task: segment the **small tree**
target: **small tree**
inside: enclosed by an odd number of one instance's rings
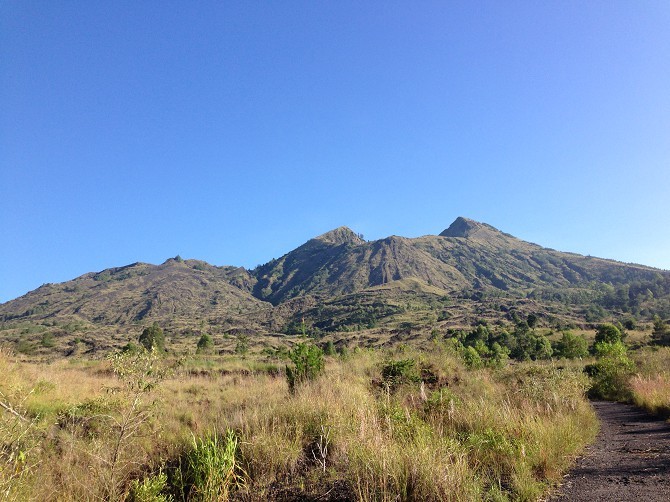
[[[564,331],[562,337],[556,344],[555,356],[570,359],[580,358],[588,356],[588,343],[585,337],[576,335],[569,331]]]
[[[138,340],[140,344],[150,351],[155,350],[161,352],[165,352],[165,340],[163,331],[155,321],[152,326],[144,329]]]
[[[515,346],[512,348],[511,355],[518,360],[530,360],[548,359],[552,356],[553,352],[550,341],[544,336],[534,331],[522,330],[517,329],[516,334]]]
[[[248,353],[249,347],[249,336],[241,334],[237,338],[237,342],[235,348],[235,353],[240,355],[244,357]]]
[[[601,342],[612,343],[620,342],[622,338],[620,330],[614,325],[609,323],[605,323],[600,325],[597,330],[594,342],[594,346]]]
[[[497,342],[493,342],[491,349],[491,356],[487,362],[487,365],[496,368],[502,368],[507,365],[509,359],[510,351],[507,347],[501,345]]]
[[[295,393],[296,386],[316,378],[324,370],[324,364],[323,351],[318,347],[314,345],[305,343],[298,343],[289,353],[289,357],[294,366],[286,365],[286,376],[290,392]]]
[[[208,353],[212,351],[214,344],[212,337],[208,333],[203,333],[198,342],[196,352],[197,354]]]
[[[480,355],[474,347],[469,346],[464,349],[463,354],[463,359],[467,367],[471,369],[478,369],[483,367],[483,362]]]
[[[55,338],[53,333],[51,332],[45,332],[42,336],[41,340],[40,342],[43,347],[47,348],[51,348],[55,346]]]
[[[146,453],[142,443],[132,441],[133,437],[149,433],[152,429],[153,403],[149,398],[152,392],[169,372],[155,352],[140,351],[135,353],[115,353],[109,356],[112,367],[122,386],[112,409],[99,417],[106,421],[105,434],[96,444],[97,449],[91,452],[91,467],[104,485],[104,500],[122,500],[123,488],[137,463],[138,456],[142,453]]]
[[[409,358],[409,359],[390,361],[383,366],[381,373],[383,383],[388,386],[389,389],[393,390],[402,384],[417,382],[421,380],[420,372],[419,372],[413,359]]]
[[[670,326],[665,322],[656,314],[653,319],[653,323],[654,325],[652,335],[652,343],[666,346],[670,345]]]
[[[623,327],[627,330],[633,330],[637,329],[637,320],[633,317],[632,316],[623,320],[622,323]]]
[[[630,398],[630,392],[628,383],[629,379],[635,368],[634,362],[628,357],[626,346],[620,341],[614,342],[600,342],[595,345],[595,352],[598,359],[595,364],[587,366],[586,370],[593,379],[593,384],[591,390],[592,397],[613,400],[624,400]]]

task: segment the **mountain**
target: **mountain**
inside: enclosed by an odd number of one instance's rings
[[[166,261],[161,265],[138,263],[88,274],[60,284],[47,284],[15,300],[0,305],[0,318],[7,320],[28,318],[32,319],[65,318],[85,320],[92,323],[121,325],[167,319],[188,319],[254,312],[272,307],[250,295],[255,280],[245,269],[237,267],[216,267],[197,260],[183,260],[177,257]]]
[[[652,268],[556,251],[523,241],[483,223],[459,217],[442,233],[412,239],[394,236],[370,242],[362,242],[351,229],[341,228],[310,241],[280,258],[258,268],[250,273],[258,278],[254,291],[255,297],[277,304],[292,298],[307,295],[330,297],[352,293],[373,287],[412,278],[451,294],[469,290],[506,292],[524,296],[534,291],[591,287],[593,282],[614,285],[655,282],[667,283],[669,273]],[[339,238],[331,237],[334,231]]]
[[[23,331],[50,327],[79,325],[121,334],[155,321],[179,334],[198,328],[222,334],[264,334],[296,331],[297,324],[320,332],[361,333],[367,337],[360,343],[371,343],[383,335],[410,331],[418,327],[468,326],[479,318],[495,321],[504,315],[511,319],[513,311],[540,314],[548,325],[567,325],[626,315],[648,318],[655,313],[670,317],[670,272],[649,267],[557,251],[520,240],[487,224],[460,217],[439,234],[412,238],[393,236],[369,242],[345,226],[311,239],[292,251],[253,270],[230,266],[213,266],[202,261],[173,258],[160,265],[140,263],[83,275],[66,283],[45,285],[19,298],[0,305],[0,340],[4,333],[16,342]]]
[[[347,227],[340,227],[310,240],[293,251],[281,257],[257,268],[250,273],[257,279],[253,292],[256,297],[277,304],[290,298],[324,290],[327,283],[332,286],[326,289],[332,294],[340,294],[355,291],[359,285],[354,278],[348,276],[345,264],[341,263],[341,256],[365,243],[360,237]]]

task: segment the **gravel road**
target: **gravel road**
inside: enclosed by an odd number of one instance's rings
[[[610,502],[637,501],[645,502],[662,501],[670,501],[670,424],[658,419],[651,417],[644,412],[630,405],[610,402],[594,402],[593,405],[601,422],[601,429],[595,443],[588,448],[584,457],[579,459],[574,469],[565,477],[563,483],[549,501],[606,501]]]

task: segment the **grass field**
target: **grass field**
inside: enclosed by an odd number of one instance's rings
[[[6,352],[0,353],[1,399],[7,409],[1,416],[0,491],[7,500],[254,500],[309,498],[365,500],[537,500],[557,482],[572,460],[597,433],[597,421],[584,396],[589,383],[578,365],[543,362],[514,364],[501,369],[466,370],[459,356],[438,343],[429,351],[418,352],[404,347],[391,351],[356,350],[347,356],[327,357],[324,373],[290,392],[284,373],[285,360],[256,356],[246,359],[223,357],[157,358],[148,353],[113,357],[105,361],[63,360],[48,364],[22,363]]]

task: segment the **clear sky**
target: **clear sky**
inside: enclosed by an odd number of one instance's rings
[[[216,264],[252,267],[288,252],[310,238],[343,224],[373,240],[393,234],[411,237],[442,232],[459,214],[485,222],[520,238],[558,249],[670,269],[670,1],[426,1],[182,2],[2,0],[0,8],[0,303],[47,283],[65,281],[82,274],[139,261],[158,263],[178,254]]]

